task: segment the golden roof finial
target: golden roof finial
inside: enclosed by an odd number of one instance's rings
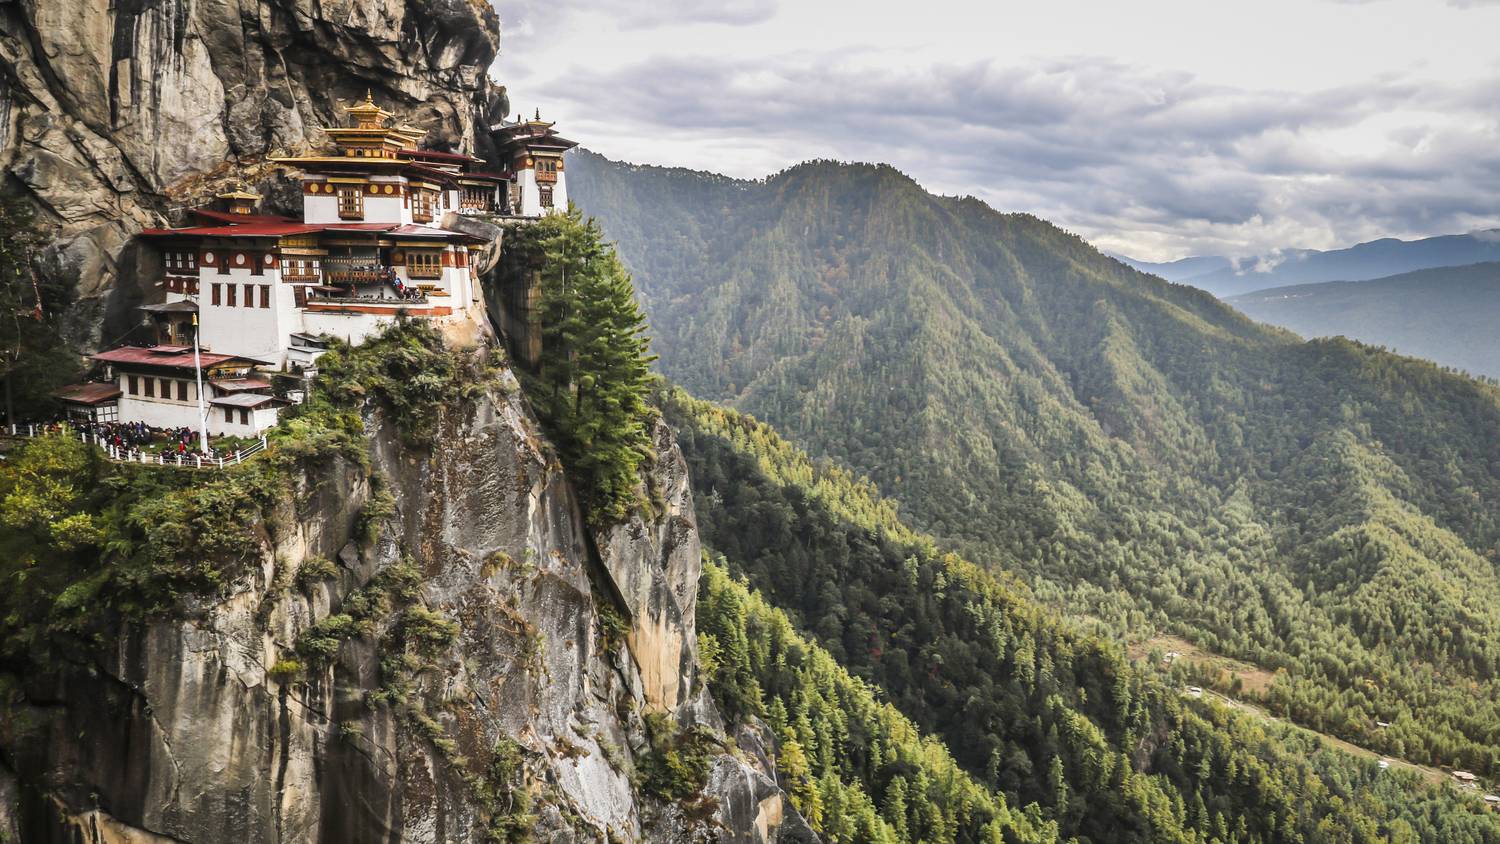
[[[372,90],[367,88],[366,100],[358,104],[346,107],[345,111],[356,119],[356,128],[379,128],[384,121],[394,115],[374,103]]]

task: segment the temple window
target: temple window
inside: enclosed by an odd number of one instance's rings
[[[481,187],[471,186],[464,186],[462,200],[462,207],[467,208],[487,210],[491,207],[491,200],[494,190]]]
[[[339,187],[338,192],[338,208],[339,216],[344,219],[362,219],[364,215],[363,208],[363,189],[354,185],[353,187]]]
[[[433,197],[432,192],[416,188],[412,195],[412,215],[414,220],[428,222],[433,219]]]
[[[170,251],[165,253],[165,264],[168,271],[180,273],[187,272],[197,272],[197,257],[196,252]]]
[[[544,186],[539,188],[539,201],[541,206],[545,208],[553,208],[553,188]]]
[[[405,262],[408,274],[412,278],[424,278],[433,279],[440,278],[442,273],[441,258],[441,253],[433,251],[422,251],[408,250]]]
[[[320,262],[316,259],[303,258],[299,259],[284,259],[283,277],[287,279],[304,280],[314,280],[318,277],[320,270]]]

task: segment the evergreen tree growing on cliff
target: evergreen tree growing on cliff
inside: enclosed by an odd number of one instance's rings
[[[631,278],[594,220],[585,218],[572,206],[566,213],[548,216],[516,233],[512,248],[540,273],[540,312],[543,352],[538,372],[530,378],[532,400],[576,484],[592,522],[604,524],[622,519],[635,499],[641,462],[651,455],[649,394],[651,357],[644,316],[635,299]]]

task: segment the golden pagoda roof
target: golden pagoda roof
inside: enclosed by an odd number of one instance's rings
[[[384,121],[394,116],[393,112],[388,112],[374,103],[372,92],[367,88],[367,96],[364,102],[352,106],[344,107],[346,112],[355,118],[358,128],[380,128]]]
[[[555,125],[555,121],[545,121],[541,119],[539,107],[535,112],[533,119],[524,121],[525,125],[532,127],[536,127],[544,129],[548,129]],[[524,122],[518,119],[518,123]]]
[[[240,188],[215,195],[219,199],[234,200],[238,199],[245,200],[258,200],[263,197],[256,193]]]
[[[394,127],[390,130],[393,134],[398,135],[410,141],[410,145],[414,147],[427,133],[427,131],[409,124],[404,123]]]

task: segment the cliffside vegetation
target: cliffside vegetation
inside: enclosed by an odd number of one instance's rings
[[[0,654],[5,666],[19,670],[30,662],[44,662],[55,652],[96,646],[118,618],[139,619],[177,610],[179,599],[191,594],[212,595],[239,576],[264,546],[258,529],[278,529],[272,516],[278,504],[296,500],[297,466],[338,456],[367,468],[368,446],[360,410],[367,401],[379,404],[412,443],[430,442],[435,417],[430,408],[464,399],[494,377],[486,362],[444,347],[437,333],[423,322],[398,325],[358,348],[338,345],[320,360],[320,372],[308,401],[289,412],[287,423],[272,431],[267,453],[223,471],[176,470],[113,462],[66,430],[27,441],[0,462]]]
[[[580,154],[569,165],[577,199],[615,236],[643,294],[663,372],[695,394],[753,412],[817,456],[835,459],[874,480],[906,521],[990,570],[1012,572],[1048,607],[1121,640],[1180,635],[1204,650],[1251,663],[1271,680],[1237,692],[1315,729],[1412,761],[1500,774],[1500,577],[1495,568],[1500,536],[1500,392],[1432,366],[1343,340],[1308,342],[1252,323],[1208,295],[1133,271],[1041,219],[997,213],[974,199],[934,197],[891,168],[811,162],[759,182],[623,165]],[[807,614],[812,628],[839,624],[837,612]],[[826,640],[837,657],[857,654],[864,645]]]
[[[576,483],[590,520],[602,525],[620,520],[639,496],[641,463],[651,455],[649,394],[651,357],[643,319],[630,277],[593,219],[585,220],[575,207],[565,213],[549,215],[534,223],[514,229],[505,242],[507,260],[535,268],[539,278],[543,355],[536,373],[523,373],[523,381],[536,411]]]
[[[1260,725],[1209,701],[1191,701],[1134,668],[1115,644],[1077,632],[1035,602],[1021,585],[996,578],[904,527],[867,481],[831,465],[817,465],[762,423],[676,392],[663,396],[668,419],[677,428],[699,490],[701,527],[707,542],[725,555],[722,567],[709,567],[700,606],[700,628],[712,639],[710,684],[728,714],[765,717],[792,751],[783,769],[811,770],[811,777],[791,777],[797,804],[817,818],[820,801],[843,800],[857,787],[859,801],[841,803],[850,819],[865,818],[866,799],[882,821],[869,827],[894,841],[984,840],[975,833],[992,819],[1024,820],[1032,832],[1085,841],[1493,841],[1500,835],[1500,820],[1477,800],[1328,748],[1308,733]],[[935,738],[913,762],[913,736],[889,726],[897,711]],[[935,776],[950,752],[964,773]],[[751,596],[727,577],[732,572],[765,597]],[[871,705],[876,688],[889,697],[890,711]],[[842,822],[820,816],[829,831]]]

